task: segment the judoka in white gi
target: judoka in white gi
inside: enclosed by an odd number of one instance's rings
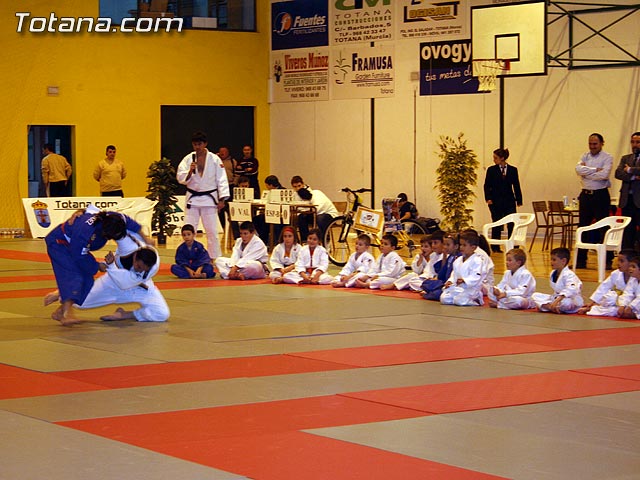
[[[406,265],[404,261],[395,250],[397,247],[397,238],[391,234],[387,234],[382,237],[380,247],[381,254],[369,270],[365,273],[356,274],[354,287],[362,288],[378,289],[383,285],[391,284],[397,280],[404,273]]]
[[[269,258],[266,245],[255,233],[255,227],[252,222],[246,221],[241,223],[239,228],[241,237],[237,239],[234,245],[231,258],[225,257],[218,257],[215,261],[215,266],[223,279],[240,280],[261,279],[266,277],[266,270],[265,265]]]
[[[506,270],[500,283],[496,286],[490,289],[488,293],[490,307],[504,309],[523,309],[534,308],[535,304],[530,298],[535,291],[536,285],[535,279],[531,273],[525,266],[526,260],[526,253],[520,248],[508,251],[506,255]]]
[[[169,318],[170,312],[167,303],[159,290],[155,285],[152,278],[158,271],[160,266],[160,258],[155,248],[145,243],[143,237],[129,231],[126,237],[117,241],[117,247],[115,255],[111,252],[104,258],[107,265],[106,274],[97,279],[82,305],[75,307],[83,309],[95,308],[112,304],[139,303],[141,307],[130,312],[119,307],[114,314],[101,317],[104,321],[131,319],[143,322],[164,322]]]
[[[420,252],[416,254],[412,262],[411,267],[412,271],[407,273],[399,278],[391,284],[381,286],[381,290],[398,290],[409,289],[415,292],[422,292],[422,283],[427,279],[431,279],[436,278],[437,274],[434,265],[439,261],[441,261],[443,256],[442,251],[438,253],[432,250],[431,241],[430,236],[426,236],[421,239]]]
[[[592,316],[618,316],[620,307],[627,307],[631,302],[635,294],[629,293],[626,295],[623,294],[631,277],[629,271],[630,267],[630,263],[635,253],[633,250],[622,250],[618,256],[618,268],[611,273],[598,287],[584,307],[581,308],[578,313],[585,313]]]
[[[207,150],[207,136],[202,132],[195,132],[192,137],[193,152],[186,155],[182,160],[178,167],[176,176],[179,183],[186,185],[187,189],[186,198],[186,204],[185,223],[193,225],[196,229],[201,219],[206,232],[207,240],[207,249],[214,259],[220,256],[221,252],[217,231],[218,221],[218,210],[224,208],[225,202],[230,196],[226,172],[220,157]]]
[[[309,231],[307,238],[307,244],[302,247],[297,259],[294,270],[283,275],[283,282],[291,284],[305,284],[326,285],[330,284],[333,279],[331,275],[327,274],[329,260],[327,251],[320,243],[320,239],[321,233],[319,229],[314,228]]]
[[[476,306],[483,305],[483,281],[485,280],[488,268],[486,257],[477,252],[480,239],[477,233],[473,232],[464,232],[460,234],[460,242],[459,249],[462,255],[454,261],[451,275],[445,284],[440,299],[441,303],[446,305],[469,306]]]
[[[532,295],[532,299],[540,311],[556,313],[575,313],[585,304],[581,294],[582,283],[578,277],[568,266],[570,255],[569,249],[563,248],[556,248],[551,251],[551,264],[552,270],[550,278],[550,285],[553,290],[553,294],[546,294],[537,292]]]
[[[618,298],[618,307],[617,316],[621,318],[632,319],[640,318],[640,257],[635,256],[629,262],[628,270],[630,277],[622,294]]]
[[[279,244],[274,247],[269,261],[271,269],[269,277],[274,284],[282,283],[284,274],[293,271],[300,251],[302,247],[297,240],[297,236],[294,228],[290,226],[284,226],[281,231]]]
[[[356,276],[360,273],[367,273],[375,262],[373,255],[369,252],[370,244],[370,239],[368,235],[364,234],[360,234],[356,239],[355,248],[355,252],[351,254],[346,264],[330,284],[335,288],[343,287],[350,288],[354,286],[356,281]]]

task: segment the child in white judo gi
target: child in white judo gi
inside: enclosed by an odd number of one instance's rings
[[[459,248],[461,256],[456,259],[453,264],[453,272],[445,284],[440,299],[441,303],[446,305],[469,306],[478,306],[483,305],[483,296],[482,287],[488,268],[485,255],[483,256],[476,252],[480,241],[479,234],[472,232],[464,232],[460,234],[460,241]]]
[[[553,294],[546,294],[537,292],[532,295],[532,299],[540,311],[556,313],[560,314],[565,313],[575,313],[585,304],[581,294],[582,283],[578,277],[568,266],[570,258],[570,251],[566,248],[555,248],[550,253],[551,257],[550,261],[552,270],[550,277],[550,285],[553,290]]]
[[[386,234],[382,237],[380,248],[381,254],[373,265],[367,272],[356,275],[356,280],[354,286],[361,288],[379,289],[382,285],[390,284],[397,280],[404,273],[406,265],[405,263],[395,250],[397,247],[397,238],[390,234]]]
[[[631,277],[629,271],[630,262],[636,253],[632,250],[627,249],[618,253],[618,268],[611,273],[598,287],[589,300],[578,312],[579,313],[595,316],[618,316],[619,307],[628,305],[631,300],[628,295],[624,298],[625,305],[621,305],[619,301]]]
[[[301,248],[302,248],[298,241],[296,232],[294,228],[290,226],[284,226],[281,231],[278,245],[275,246],[270,258],[271,271],[269,277],[274,284],[282,283],[284,274],[293,271]]]
[[[370,237],[365,234],[361,234],[356,238],[355,248],[355,252],[351,254],[346,264],[330,284],[335,288],[344,287],[349,288],[354,286],[356,281],[356,276],[360,273],[365,273],[370,270],[375,261],[373,255],[369,252],[370,244]]]
[[[297,259],[294,270],[283,275],[283,282],[291,284],[302,284],[325,285],[330,284],[333,279],[332,275],[327,274],[329,260],[327,251],[321,244],[321,231],[317,227],[309,230],[307,238],[307,244],[302,247]]]
[[[506,270],[502,279],[498,285],[490,289],[488,293],[490,307],[504,309],[523,309],[534,308],[535,304],[530,298],[535,291],[536,285],[535,279],[531,273],[525,266],[526,260],[526,254],[522,249],[516,248],[507,252],[506,257]]]
[[[223,279],[236,280],[261,279],[266,277],[266,272],[265,265],[268,260],[268,255],[267,248],[263,241],[255,234],[255,227],[252,222],[246,221],[241,223],[240,227],[240,238],[237,239],[234,245],[231,258],[225,257],[218,257],[215,261],[215,266]]]
[[[394,282],[390,284],[383,285],[379,288],[382,290],[397,290],[410,289],[416,292],[421,291],[421,287],[424,280],[435,277],[436,275],[431,258],[432,252],[431,241],[431,237],[428,235],[421,238],[420,243],[420,249],[414,258],[411,265],[411,271],[403,275]]]
[[[628,270],[630,277],[622,294],[618,298],[618,307],[617,316],[621,318],[630,319],[635,319],[640,318],[640,257],[635,256],[629,261]]]

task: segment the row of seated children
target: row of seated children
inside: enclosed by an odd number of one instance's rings
[[[318,284],[346,287],[393,289],[409,289],[422,293],[426,299],[462,306],[483,305],[483,295],[488,295],[490,307],[505,309],[525,309],[532,308],[555,313],[585,313],[589,315],[640,318],[640,259],[633,250],[623,250],[618,256],[618,267],[597,289],[585,306],[581,293],[582,282],[569,267],[570,253],[565,247],[551,250],[551,265],[553,270],[550,277],[551,294],[536,292],[536,280],[526,267],[526,253],[520,249],[511,249],[506,256],[506,271],[501,281],[493,287],[493,263],[484,249],[479,247],[483,238],[471,229],[458,235],[448,235],[438,232],[421,239],[421,249],[412,263],[412,271],[403,276],[405,264],[395,251],[397,238],[386,234],[381,241],[381,254],[376,261],[369,251],[371,242],[367,235],[360,235],[356,242],[356,250],[340,273],[334,278],[327,274],[329,256],[320,243],[320,230],[310,230],[306,245],[302,246],[298,243],[293,227],[283,227],[280,240],[270,257],[271,271],[269,276],[273,283]],[[240,227],[241,237],[236,241],[231,258],[221,257],[215,261],[222,278],[240,280],[266,277],[267,248],[256,234],[252,222],[245,222]],[[182,231],[184,242],[176,252],[176,263],[170,270],[181,278],[210,278],[215,275],[205,248],[194,239],[194,228],[186,224]]]

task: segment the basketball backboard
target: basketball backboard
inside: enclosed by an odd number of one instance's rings
[[[501,72],[500,77],[547,74],[546,49],[546,2],[542,0],[535,1],[503,4],[499,5],[485,5],[472,7],[471,18],[472,60],[508,60],[509,69]]]

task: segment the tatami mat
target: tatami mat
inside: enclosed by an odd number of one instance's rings
[[[272,285],[267,281],[175,280],[168,269],[175,245],[161,249],[163,265],[156,281],[172,308],[168,323],[102,322],[98,319],[116,306],[78,312],[85,322],[66,329],[49,318],[54,306],[42,307],[42,295],[56,287],[42,240],[0,240],[0,446],[3,452],[0,478],[64,480],[141,479],[202,479],[309,480],[482,479],[486,478],[545,479],[637,478],[640,470],[640,401],[640,322],[593,317],[443,306],[412,293],[358,291],[308,286]],[[531,264],[541,291],[548,292],[548,254],[533,253]],[[594,290],[595,268],[580,272],[586,296]],[[494,258],[498,279],[503,269],[501,256]]]

